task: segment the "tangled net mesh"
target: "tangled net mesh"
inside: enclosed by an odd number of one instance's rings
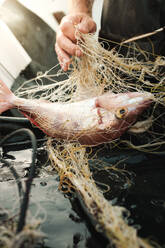
[[[126,219],[124,219],[124,213],[129,213],[124,207],[114,206],[109,203],[105,198],[101,190],[97,187],[95,182],[92,177],[92,174],[89,168],[89,162],[85,147],[83,147],[77,143],[73,144],[68,144],[64,146],[63,144],[56,145],[56,149],[54,149],[51,143],[51,139],[48,142],[48,148],[53,167],[55,167],[58,172],[60,176],[60,189],[65,193],[72,192],[76,191],[76,194],[82,205],[85,210],[94,223],[95,227],[97,231],[103,233],[108,239],[110,245],[115,245],[115,247],[121,248],[144,247],[148,248],[153,246],[146,241],[142,239],[137,236],[137,230],[133,227],[129,226]]]
[[[0,207],[1,220],[0,221],[0,247],[3,248],[11,248],[32,247],[30,248],[36,247],[36,244],[42,244],[45,237],[44,235],[39,229],[41,222],[38,217],[39,216],[33,216],[29,211],[28,214],[28,218],[27,216],[28,221],[21,232],[17,233],[17,229],[19,212],[17,208],[17,206],[16,206],[9,210]]]
[[[131,91],[138,91],[143,92],[147,91],[153,93],[154,102],[154,106],[143,114],[143,119],[149,120],[136,130],[139,130],[138,135],[133,134],[140,137],[137,141],[141,140],[140,129],[142,133],[147,130],[147,137],[143,143],[143,144],[135,142],[130,137],[126,140],[123,139],[118,142],[124,143],[133,148],[149,152],[158,152],[158,148],[164,143],[164,129],[165,125],[164,120],[165,91],[164,92],[165,75],[164,71],[165,61],[165,57],[152,54],[152,61],[151,58],[151,54],[139,49],[135,42],[127,48],[127,54],[123,56],[120,51],[124,45],[114,48],[109,51],[104,49],[104,47],[97,41],[95,36],[91,34],[84,35],[77,32],[78,43],[84,55],[81,59],[74,57],[68,74],[63,72],[61,69],[57,69],[58,65],[43,73],[39,73],[35,80],[30,80],[24,83],[21,87],[16,90],[16,94],[23,97],[44,99],[64,104],[90,98],[96,96],[100,95],[107,91],[111,91],[115,93],[119,93]],[[65,80],[59,80],[60,76],[65,76]],[[57,72],[55,75],[53,72],[54,68]],[[47,80],[45,85],[45,79]]]
[[[120,55],[120,46],[118,46],[118,50],[114,49],[107,51],[97,42],[95,37],[91,34],[85,35],[77,32],[78,43],[84,55],[81,59],[77,58],[73,58],[70,74],[64,73],[60,68],[56,74],[53,73],[53,68],[48,71],[38,74],[32,84],[32,80],[27,81],[19,88],[15,92],[19,97],[37,98],[65,104],[69,102],[73,102],[89,98],[100,95],[107,91],[112,91],[116,93],[135,91],[143,92],[147,91],[152,93],[154,97],[154,104],[152,110],[145,114],[145,118],[151,117],[151,124],[156,123],[157,129],[152,129],[153,125],[149,125],[147,132],[149,136],[145,143],[138,145],[134,144],[131,139],[123,140],[119,140],[118,145],[122,142],[135,149],[156,153],[160,147],[165,143],[163,129],[165,126],[163,119],[164,113],[157,111],[158,104],[162,110],[165,104],[165,92],[164,88],[165,82],[165,74],[163,70],[165,63],[165,58],[160,56],[153,55],[150,61],[150,54],[138,49],[135,42],[127,48],[127,56]],[[88,158],[85,147],[78,144],[65,142],[53,148],[51,141],[48,141],[48,148],[52,162],[59,174],[61,179],[61,188],[64,192],[69,191],[76,191],[82,200],[86,210],[97,223],[97,229],[105,233],[111,243],[115,244],[118,247],[153,247],[147,242],[141,239],[137,236],[137,232],[134,228],[129,226],[123,218],[123,212],[126,209],[116,206],[112,206],[104,197],[92,178],[88,163]],[[59,77],[64,76],[68,78],[59,82]],[[44,82],[45,78],[52,83],[45,85]],[[112,146],[116,146],[116,144],[112,142]],[[135,52],[136,57],[131,55]],[[137,58],[141,57],[140,62]]]
[[[63,81],[58,81],[58,77],[66,73],[59,69],[57,75],[51,74],[54,68],[52,68],[44,73],[39,73],[35,80],[36,84],[30,87],[31,80],[25,82],[16,92],[20,96],[28,95],[30,97],[35,96],[35,93],[42,91],[41,98],[64,103],[68,101],[72,102],[80,99],[84,99],[102,94],[106,91],[110,90],[117,93],[132,91],[142,91],[147,90],[154,94],[156,101],[164,105],[165,103],[164,95],[165,95],[164,89],[165,77],[164,69],[165,61],[165,57],[155,55],[151,62],[150,58],[150,54],[137,48],[136,43],[127,47],[127,52],[126,56],[120,55],[120,47],[112,49],[109,51],[104,49],[104,47],[98,42],[93,34],[81,34],[77,32],[78,43],[84,55],[81,59],[74,57],[71,64],[69,76],[67,74],[67,79]],[[52,84],[43,85],[41,81],[45,78],[50,80]],[[136,50],[136,55],[132,56],[132,51]],[[142,57],[140,61],[137,58]]]

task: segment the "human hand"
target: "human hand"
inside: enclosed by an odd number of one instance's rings
[[[75,33],[76,29],[75,28],[75,24],[78,31],[79,31],[83,33],[92,33],[96,31],[96,24],[91,17],[87,14],[81,13],[76,13],[78,14],[74,14],[68,15],[64,17],[63,18],[59,27],[59,31],[57,32],[55,48],[58,58],[59,62],[61,66],[64,71],[67,71],[70,63],[71,63],[71,56],[77,56],[79,57],[83,55],[82,51],[80,49],[76,43],[77,43],[77,38],[76,40]]]

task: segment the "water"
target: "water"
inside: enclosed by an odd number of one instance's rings
[[[123,160],[121,158],[125,157],[125,161],[121,162],[119,167],[125,169],[127,173],[122,173],[119,171],[115,171],[113,175],[106,176],[107,172],[106,174],[103,170],[101,174],[96,173],[95,178],[104,182],[108,184],[111,188],[110,192],[105,193],[105,197],[110,200],[113,204],[123,206],[127,208],[130,212],[130,216],[128,218],[128,223],[136,228],[140,237],[147,238],[149,237],[159,243],[162,247],[165,243],[164,233],[165,227],[165,175],[164,156],[157,155],[147,154],[141,152],[131,151],[120,151],[117,155],[112,153],[106,154],[101,154],[103,161],[107,161],[116,163]]]
[[[58,190],[59,178],[57,174],[52,175],[44,170],[38,168],[38,178],[34,179],[30,196],[30,202],[27,219],[27,223],[31,223],[35,220],[41,220],[41,225],[40,230],[45,234],[44,247],[47,248],[61,248],[78,247],[82,248],[87,247],[101,247],[104,241],[100,236],[95,233],[87,218],[85,216],[79,204],[76,199],[71,199]],[[0,207],[7,210],[10,214],[14,215],[18,213],[19,209],[19,198],[17,186],[10,173],[7,168],[1,165],[0,186]],[[8,162],[10,162],[17,170],[21,177],[27,177],[31,160],[31,149],[25,149],[27,150],[14,151],[8,152],[6,156]],[[41,164],[45,166],[47,159],[47,155],[44,148],[39,148],[37,157],[38,157],[37,165],[41,168]]]
[[[103,170],[98,172],[93,170],[93,174],[96,180],[102,182],[106,183],[111,186],[111,191],[105,193],[105,197],[110,200],[112,204],[123,206],[130,210],[130,215],[127,219],[128,223],[136,228],[140,237],[149,237],[157,241],[161,246],[164,244],[165,216],[165,169],[162,157],[143,154],[133,151],[131,160],[128,155],[125,161],[125,169],[129,172],[122,174],[119,170],[110,174]],[[41,219],[41,231],[46,234],[45,244],[44,247],[54,248],[85,247],[106,247],[106,242],[101,235],[96,232],[90,222],[90,219],[84,213],[79,202],[75,199],[69,198],[58,190],[58,186],[59,182],[58,175],[51,175],[40,168],[38,172],[42,178],[35,178],[30,199],[30,210],[31,214],[26,220]],[[14,211],[19,208],[19,202],[17,189],[15,183],[11,180],[4,183],[5,177],[3,175],[3,182],[0,183],[0,197],[1,207]],[[31,148],[25,150],[8,152],[9,157],[8,161],[11,160],[21,175],[27,174],[31,159]],[[100,154],[99,160],[111,162],[121,158],[125,153],[120,152],[120,156],[113,155],[105,151]],[[45,148],[41,147],[38,152],[38,167],[42,167],[46,163],[47,159]],[[9,175],[6,175],[6,179],[9,179]]]

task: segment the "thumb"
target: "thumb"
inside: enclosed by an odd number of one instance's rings
[[[79,31],[83,33],[92,33],[96,31],[96,24],[93,20],[92,18],[88,17],[84,17],[84,19],[83,17],[81,21],[77,26]]]

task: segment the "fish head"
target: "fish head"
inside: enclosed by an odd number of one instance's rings
[[[115,98],[113,100],[113,106],[111,106],[112,111],[114,115],[117,120],[124,120],[129,123],[135,122],[138,116],[150,105],[153,99],[153,98],[152,94],[148,93],[130,92],[129,93],[117,94]]]
[[[120,93],[118,94],[108,93],[104,95],[99,98],[97,103],[99,107],[105,110],[106,110],[107,115],[105,119],[103,121],[104,129],[106,125],[110,132],[113,137],[113,139],[120,137],[124,132],[136,122],[138,116],[150,105],[153,100],[153,96],[151,93],[129,92],[127,93]],[[109,113],[109,118],[108,116]]]

